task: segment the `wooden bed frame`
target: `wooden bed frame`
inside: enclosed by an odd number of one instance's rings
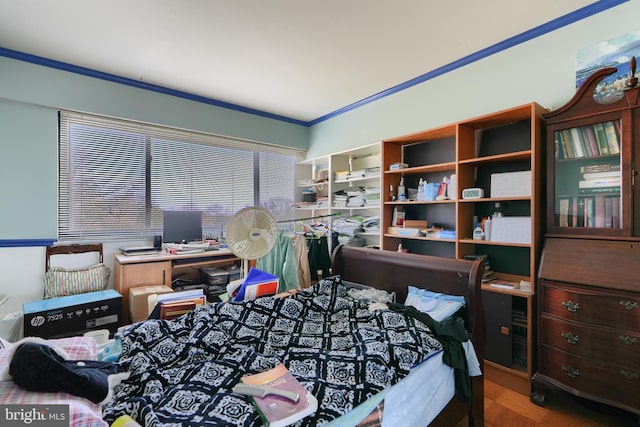
[[[466,305],[463,315],[475,349],[482,366],[484,355],[486,334],[484,312],[481,297],[481,280],[484,268],[483,262],[479,260],[473,261],[461,260],[406,253],[402,253],[366,248],[353,247],[341,245],[334,249],[332,263],[332,273],[340,275],[343,280],[364,284],[396,293],[397,302],[405,302],[408,285],[448,294],[465,296]],[[483,376],[472,377],[471,387],[473,395],[471,403],[463,403],[454,396],[430,426],[455,426],[466,417],[470,426],[479,427],[484,426],[484,393]]]

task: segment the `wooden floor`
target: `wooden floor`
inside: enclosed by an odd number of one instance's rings
[[[621,411],[615,408],[599,408],[600,410],[592,409],[597,405],[585,403],[566,393],[551,393],[547,394],[545,406],[541,407],[530,402],[529,397],[503,387],[485,379],[485,427],[509,427],[513,426],[524,427],[538,426],[561,427],[624,427],[639,426],[638,419],[635,414]],[[466,426],[466,423],[461,423],[458,427]]]

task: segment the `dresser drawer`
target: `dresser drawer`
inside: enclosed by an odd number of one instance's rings
[[[617,402],[640,411],[640,401],[637,397],[640,393],[640,370],[626,369],[619,366],[601,361],[595,361],[572,355],[568,353],[542,345],[539,372],[582,393],[587,393],[593,396],[599,396],[611,402]]]
[[[540,343],[545,344],[576,355],[612,363],[634,369],[640,370],[640,332],[634,332],[577,323],[550,316],[543,313],[541,317]]]
[[[543,290],[544,294],[543,306],[540,312],[546,312],[555,316],[583,323],[588,323],[594,325],[610,326],[620,329],[635,331],[640,330],[640,299],[636,294],[609,291],[605,292],[587,288],[568,286],[545,281]]]

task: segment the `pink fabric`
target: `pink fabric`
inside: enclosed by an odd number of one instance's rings
[[[108,427],[108,425],[102,418],[100,406],[85,399],[65,393],[36,393],[27,391],[17,386],[11,381],[0,381],[0,404],[64,404],[69,405],[70,421],[69,426],[74,427]],[[97,356],[97,344],[93,338],[83,337],[72,337],[68,338],[48,340],[50,344],[57,346],[66,351],[71,359],[95,360]],[[0,371],[10,364],[10,348],[0,350]]]

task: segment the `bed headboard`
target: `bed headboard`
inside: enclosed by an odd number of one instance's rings
[[[486,336],[484,312],[481,297],[481,280],[485,264],[480,260],[470,261],[423,255],[340,245],[333,251],[332,273],[340,275],[343,280],[364,284],[391,292],[395,292],[397,301],[403,303],[406,298],[408,285],[448,294],[464,296],[466,302],[465,319],[467,327],[471,334],[475,349],[480,359],[484,357],[485,340]]]

